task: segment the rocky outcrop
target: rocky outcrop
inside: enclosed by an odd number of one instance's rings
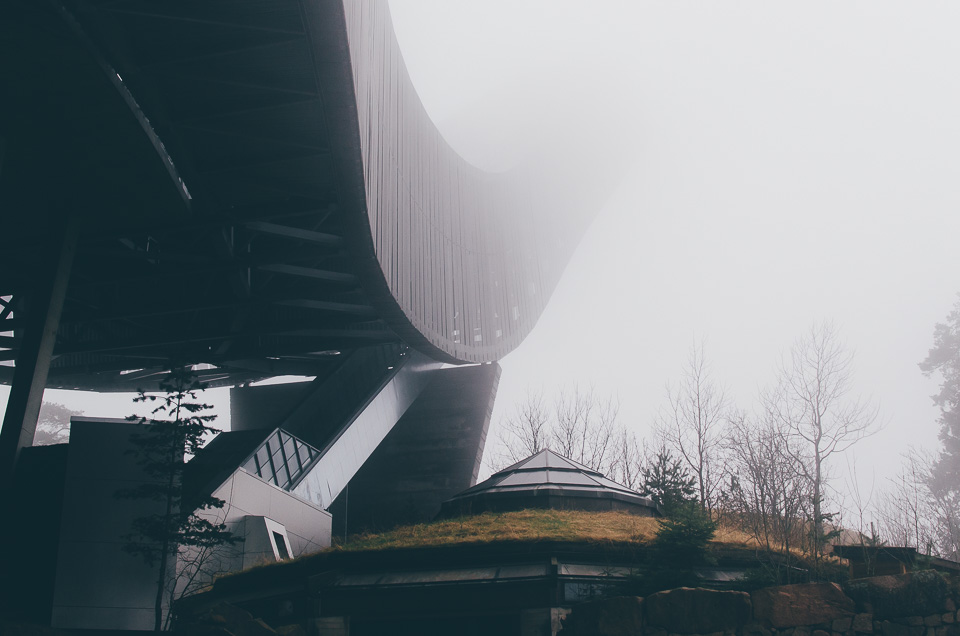
[[[881,620],[910,615],[929,615],[946,613],[950,607],[955,608],[955,601],[952,597],[947,580],[938,572],[930,570],[906,574],[882,576],[851,580],[844,585],[844,591],[856,604],[858,610],[873,613],[875,618]]]
[[[646,598],[645,603],[647,624],[652,628],[660,628],[669,633],[682,634],[704,634],[737,630],[751,620],[751,603],[750,596],[744,592],[720,591],[698,588],[679,588],[672,590],[659,592]]]
[[[254,617],[248,612],[231,604],[221,603],[196,616],[187,624],[178,626],[176,631],[191,636],[277,636],[277,632],[271,628],[262,620]]]
[[[805,626],[830,623],[835,620],[853,618],[855,607],[854,602],[846,595],[839,585],[832,583],[810,583],[764,588],[753,592],[751,596],[754,610],[754,618],[758,623],[778,628]]]
[[[646,598],[624,597],[595,601],[575,606],[564,624],[559,636],[694,636],[960,636],[960,589],[956,580],[949,580],[937,572],[925,571],[907,575],[885,576],[851,581],[842,587],[831,583],[793,585],[765,588],[751,594],[694,588],[682,588],[656,593]]]
[[[564,620],[563,634],[588,634],[598,636],[632,636],[643,633],[643,598],[623,596],[583,603],[576,606]]]

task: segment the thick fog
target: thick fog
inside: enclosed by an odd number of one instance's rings
[[[704,338],[713,373],[742,408],[753,408],[759,388],[771,382],[776,360],[813,321],[832,320],[855,355],[855,388],[880,404],[881,431],[853,448],[862,489],[893,475],[908,444],[936,447],[935,380],[924,378],[917,366],[931,346],[934,323],[944,320],[959,290],[960,150],[960,7],[947,3],[814,3],[462,2],[413,0],[391,2],[397,34],[413,81],[436,124],[463,156],[489,169],[503,169],[532,154],[541,142],[562,153],[565,141],[602,120],[621,133],[596,145],[628,150],[612,154],[629,163],[619,187],[598,201],[595,218],[537,327],[518,350],[506,357],[494,417],[494,427],[531,388],[549,393],[577,382],[621,398],[621,419],[645,435],[664,400],[664,382],[677,380],[692,342]],[[568,149],[573,178],[589,185],[596,171],[624,169],[598,154],[585,163],[579,142]],[[845,464],[834,467],[839,479],[847,472]]]
[[[960,6],[952,3],[822,2],[557,2],[403,0],[390,3],[406,64],[426,108],[449,142],[472,163],[499,171],[545,155],[570,168],[565,178],[589,188],[613,170],[620,184],[597,194],[593,221],[536,328],[520,347],[505,359],[493,427],[522,400],[528,387],[549,394],[575,382],[621,399],[620,419],[644,436],[664,398],[664,383],[677,379],[691,345],[702,337],[714,376],[742,408],[753,409],[759,388],[771,382],[776,360],[814,320],[832,320],[856,355],[856,390],[879,402],[883,430],[855,447],[856,466],[864,486],[892,477],[908,444],[936,447],[935,380],[924,378],[917,367],[931,345],[934,323],[943,321],[960,288],[960,116]],[[128,396],[93,396],[49,390],[47,397],[94,415],[123,416],[133,410]],[[225,425],[228,413],[225,389],[212,394]]]

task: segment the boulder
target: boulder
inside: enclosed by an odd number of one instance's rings
[[[853,621],[852,617],[836,619],[832,622],[831,628],[833,632],[844,632],[850,629]]]
[[[700,588],[678,588],[653,594],[645,599],[645,605],[647,622],[650,626],[663,628],[671,633],[684,634],[704,634],[737,630],[751,620],[751,604],[749,595],[745,592],[719,591]]]
[[[844,590],[848,596],[854,600],[858,608],[872,606],[874,615],[877,620],[909,616],[939,614],[945,611],[951,596],[948,583],[940,573],[931,570],[905,574],[881,576],[851,580],[844,585]]]
[[[910,636],[910,629],[908,626],[888,621],[883,621],[880,623],[882,636]]]
[[[236,636],[277,636],[277,632],[268,626],[265,622],[260,619],[255,619],[241,623],[238,623],[230,626],[230,631]]]
[[[859,613],[854,616],[851,627],[855,632],[864,633],[869,633],[873,632],[873,615],[869,613]]]
[[[238,607],[225,603],[220,603],[197,613],[180,617],[176,626],[176,631],[187,636],[235,636],[235,626],[247,623],[254,620],[253,616],[248,612]]]
[[[575,606],[563,621],[562,635],[619,636],[632,636],[643,633],[643,599],[639,597],[623,596],[582,603]]]
[[[233,605],[226,603],[220,603],[211,607],[197,616],[196,621],[201,623],[224,624],[229,625],[248,621],[254,618],[249,612]]]
[[[779,628],[830,623],[834,620],[851,617],[854,613],[854,603],[836,583],[809,583],[765,588],[754,591],[751,595],[755,619],[759,622]]]

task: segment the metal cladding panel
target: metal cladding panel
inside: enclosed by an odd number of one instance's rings
[[[476,482],[500,374],[500,365],[493,363],[442,369],[436,373],[430,383],[361,468],[329,509],[334,517],[334,533],[339,534],[386,530],[395,526],[427,522],[435,517],[443,501]]]
[[[343,424],[335,436],[320,451],[320,457],[293,489],[294,494],[323,508],[329,507],[346,485],[385,438],[439,370],[440,364],[418,353],[413,353],[353,419]]]
[[[421,103],[405,67],[392,26],[387,3],[372,0],[343,3],[356,107],[359,149],[363,172],[363,196],[370,244],[375,251],[380,270],[367,277],[367,292],[384,282],[390,298],[381,292],[380,307],[390,325],[411,345],[443,360],[475,362],[498,360],[522,342],[540,316],[596,205],[568,183],[554,183],[534,172],[486,173],[467,163],[444,140]]]
[[[584,188],[583,178],[558,179],[556,174],[586,174],[567,163],[596,163],[599,158],[571,147],[571,130],[564,131],[565,152],[554,152],[534,170],[492,175],[467,164],[444,140],[425,111],[406,71],[385,2],[374,0],[248,0],[156,3],[149,0],[65,0],[52,4],[15,0],[0,7],[0,66],[0,81],[17,94],[0,105],[18,125],[5,141],[10,167],[0,175],[0,200],[10,209],[26,209],[0,238],[0,264],[12,273],[0,291],[14,337],[0,344],[0,362],[18,361],[34,295],[43,294],[52,228],[79,226],[47,386],[105,390],[156,388],[172,362],[209,365],[202,377],[211,386],[233,385],[276,375],[324,376],[337,366],[337,357],[363,347],[406,344],[441,362],[497,361],[518,345],[535,324],[598,203],[596,183]],[[0,382],[11,382],[13,366],[0,366]]]

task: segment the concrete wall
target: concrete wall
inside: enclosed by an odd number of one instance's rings
[[[139,556],[130,555],[122,549],[135,518],[163,512],[161,502],[117,498],[117,492],[148,480],[142,469],[126,451],[132,448],[130,436],[143,428],[128,422],[74,418],[68,454],[52,613],[52,626],[60,628],[149,630],[154,626],[154,606],[159,567],[148,567]],[[213,555],[204,557],[202,565],[206,571],[192,580],[191,591],[207,583],[213,575],[279,558],[271,533],[282,534],[292,557],[315,552],[331,544],[331,514],[238,468],[213,494],[227,503],[222,509],[204,512],[212,521],[223,522],[239,536],[249,536],[251,542],[219,547]],[[198,551],[184,550],[175,571],[180,575],[175,584],[183,592]]]
[[[197,548],[182,549],[177,566],[177,598],[203,590],[219,575],[281,560],[282,556],[273,533],[281,536],[291,559],[321,550],[331,545],[331,514],[300,499],[287,492],[238,468],[212,495],[226,502],[223,508],[204,511],[200,514],[215,523],[224,523],[229,531],[243,540],[234,544],[226,544],[209,549]]]
[[[220,519],[230,525],[240,525],[249,517],[264,517],[284,526],[292,557],[313,553],[331,545],[331,515],[319,507],[306,502],[289,493],[242,470],[238,469],[226,482],[214,491],[213,495],[227,502],[223,509],[215,512]],[[245,568],[253,564],[250,558],[245,556]],[[264,551],[250,545],[249,552]],[[247,553],[248,547],[244,546],[243,551]]]
[[[142,500],[117,499],[117,490],[133,487],[148,480],[142,469],[125,451],[131,448],[130,435],[139,431],[139,426],[123,421],[93,421],[87,418],[72,418],[52,615],[52,626],[60,628],[77,628],[152,629],[154,621],[154,601],[159,567],[148,567],[141,558],[122,551],[125,535],[130,532],[133,520],[147,514],[162,512],[162,503]]]

